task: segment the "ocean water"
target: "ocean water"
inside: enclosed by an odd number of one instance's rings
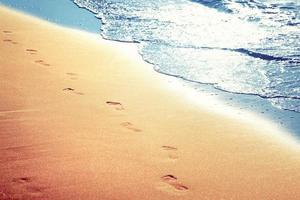
[[[100,21],[95,17],[87,10],[80,9],[70,0],[41,0],[43,1],[37,0],[0,0],[0,6],[1,4],[23,12],[29,13],[29,14],[43,19],[60,25],[78,29],[95,33],[99,33],[100,27]],[[0,21],[1,24],[1,18]]]
[[[93,12],[102,21],[101,34],[105,39],[136,43],[144,60],[154,65],[156,71],[198,83],[209,84],[217,89],[233,93],[255,95],[265,99],[277,108],[291,111],[300,112],[300,1],[294,0],[154,0],[73,0],[77,5]]]

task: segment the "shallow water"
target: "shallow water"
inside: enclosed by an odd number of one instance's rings
[[[156,70],[166,74],[180,77],[195,82],[212,84],[215,88],[234,93],[251,94],[265,98],[278,108],[300,112],[300,1],[273,1],[269,0],[251,1],[229,0],[196,0],[192,1],[184,0],[149,0],[145,1],[135,0],[124,1],[120,0],[74,0],[79,6],[84,7],[96,13],[102,23],[101,32],[102,36],[108,39],[138,43],[140,52],[145,60],[155,65]]]

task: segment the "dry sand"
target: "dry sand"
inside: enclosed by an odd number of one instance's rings
[[[179,199],[184,200],[257,199],[261,200],[272,199],[300,199],[300,153],[296,144],[284,141],[286,137],[276,129],[262,123],[239,120],[197,105],[185,97],[181,89],[176,92],[171,89],[174,84],[158,73],[153,72],[151,66],[144,63],[131,45],[105,41],[95,35],[60,27],[2,7],[0,13],[0,199],[55,199],[140,200],[160,200]],[[206,102],[205,98],[196,101]]]

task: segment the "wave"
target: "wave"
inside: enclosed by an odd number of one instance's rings
[[[136,43],[144,60],[154,65],[155,71],[194,82],[209,84],[220,90],[234,93],[256,95],[269,100],[272,104],[278,108],[300,112],[300,57],[300,2],[289,0],[177,0],[130,0],[126,1],[118,0],[73,0],[76,4],[95,13],[101,22],[101,34],[105,39]]]

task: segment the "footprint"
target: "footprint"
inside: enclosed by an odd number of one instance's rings
[[[35,191],[43,189],[43,187],[40,187],[36,186],[35,182],[34,184],[34,178],[32,177],[17,177],[19,178],[14,178],[13,177],[12,182],[15,183],[22,185],[26,185],[26,188],[30,188],[32,190],[37,190]]]
[[[44,66],[51,66],[51,65],[42,60],[36,60],[35,63],[40,64]]]
[[[176,147],[164,145],[165,146],[161,146],[161,148],[165,151],[167,151],[168,157],[169,159],[176,160],[178,159],[177,150],[177,148]]]
[[[187,191],[189,188],[188,187],[184,185],[179,182],[178,183],[178,178],[176,176],[169,174],[167,175],[161,177],[161,178],[163,182],[171,186],[178,191]]]
[[[65,74],[68,74],[66,75],[73,76],[78,76],[76,75],[78,74],[69,72]]]
[[[34,49],[26,49],[26,51],[33,55],[35,55],[38,51]]]
[[[111,101],[107,101],[106,104],[107,104],[114,107],[116,110],[124,110],[124,108],[122,104],[118,102]]]
[[[63,91],[74,91],[76,89],[70,88],[64,88]]]
[[[32,182],[32,177],[21,177],[19,178],[15,178],[12,180],[13,182],[22,184]]]
[[[74,93],[75,94],[80,95],[84,95],[84,93],[80,92],[75,92],[75,89],[73,88],[67,87],[69,88],[64,88],[63,91],[69,91]]]
[[[12,184],[11,186],[14,192],[11,195],[9,199],[45,199],[46,195],[45,190],[48,188],[44,186],[46,185],[42,185],[35,180],[35,178],[31,177],[20,177],[12,179]],[[1,194],[0,196],[1,198]]]
[[[173,181],[173,182],[177,180],[177,177],[173,176],[175,175],[167,174],[169,175],[162,176],[161,179],[167,182]]]
[[[13,44],[18,44],[18,43],[10,39],[4,39],[3,42],[7,42]]]
[[[161,147],[164,148],[162,149],[169,151],[176,151],[177,149],[178,148],[171,146],[167,146],[165,145]]]
[[[78,74],[69,72],[70,73],[67,73],[65,74],[71,77],[70,79],[75,80],[79,79],[77,77]]]
[[[124,122],[120,124],[125,127],[126,127],[126,128],[135,132],[140,132],[143,130],[134,127],[132,123],[128,122]]]
[[[12,31],[5,30],[2,32],[8,34],[12,33]]]

